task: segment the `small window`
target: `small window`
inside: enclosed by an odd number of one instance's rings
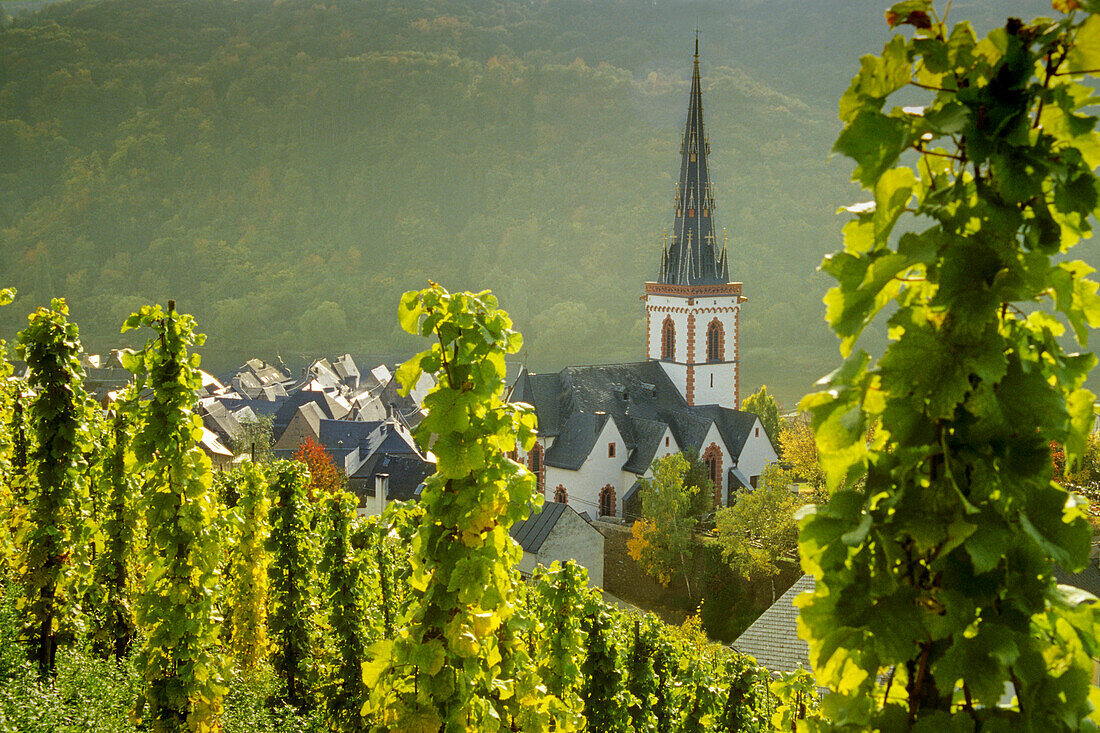
[[[670,445],[670,439],[667,435],[665,438],[665,447],[669,447]]]
[[[750,477],[750,484],[753,489],[757,488],[760,475],[754,475]]]
[[[713,388],[714,386],[714,376],[713,372],[710,376],[710,387]]]
[[[759,437],[759,427],[756,427],[754,431],[754,437]]]
[[[558,503],[567,504],[568,502],[567,495],[567,491],[563,485],[559,485],[555,490],[554,497],[554,502]]]
[[[616,454],[616,444],[613,442],[608,444],[608,458],[614,458]]]

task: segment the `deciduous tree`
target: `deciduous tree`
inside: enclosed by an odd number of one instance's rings
[[[774,443],[778,440],[781,426],[779,405],[773,396],[769,394],[766,385],[761,385],[760,389],[748,396],[741,405],[742,411],[752,413],[758,417],[770,440]]]
[[[628,543],[628,552],[646,573],[655,577],[666,586],[675,574],[682,574],[689,598],[692,594],[687,568],[693,529],[698,521],[691,513],[692,501],[699,488],[686,486],[684,480],[690,464],[682,454],[673,454],[659,459],[652,464],[653,479],[643,479],[641,488],[642,516],[632,527],[632,536]]]

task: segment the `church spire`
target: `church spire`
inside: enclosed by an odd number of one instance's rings
[[[659,279],[659,283],[681,285],[710,285],[729,282],[728,264],[724,245],[720,245],[714,220],[715,204],[708,166],[709,140],[704,129],[697,30],[695,42],[695,54],[687,121],[682,141],[680,177],[675,196],[675,221],[671,243],[663,253]]]

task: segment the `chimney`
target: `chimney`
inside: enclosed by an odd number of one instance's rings
[[[389,474],[383,473],[375,474],[375,495],[377,514],[380,517],[386,505],[388,496],[388,486]]]

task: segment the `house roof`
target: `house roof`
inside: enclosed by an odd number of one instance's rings
[[[734,487],[735,485],[735,481],[744,489],[752,489],[751,483],[748,477],[736,467],[731,467],[728,472],[729,477],[727,481],[727,486]]]
[[[372,456],[356,473],[355,478],[364,480],[362,496],[375,496],[375,477],[379,474],[388,474],[387,498],[407,502],[416,498],[416,489],[436,470],[433,464],[418,455],[410,454],[398,454],[379,452]]]
[[[1093,548],[1090,557],[1088,566],[1079,573],[1068,573],[1055,565],[1054,574],[1058,583],[1072,586],[1088,592],[1095,596],[1100,597],[1100,567],[1097,566],[1100,559],[1100,548]]]
[[[735,458],[740,455],[756,419],[754,415],[715,405],[689,406],[656,360],[632,363],[568,367],[556,373],[536,374],[522,371],[509,395],[512,401],[529,403],[536,409],[540,436],[556,438],[546,454],[547,465],[574,470],[581,468],[607,418],[613,419],[630,454],[623,468],[639,475],[647,470],[667,426],[681,450],[699,451],[711,427],[716,426],[727,448]]]
[[[539,509],[534,510],[527,518],[514,524],[510,530],[510,534],[520,545],[525,552],[537,554],[548,536],[566,510],[574,511],[566,503],[547,502]]]
[[[812,591],[816,585],[812,575],[804,575],[735,640],[731,646],[737,651],[753,656],[760,665],[772,672],[790,672],[800,669],[811,670],[807,643],[798,637],[797,628],[798,610],[793,604],[794,598],[806,591]]]

